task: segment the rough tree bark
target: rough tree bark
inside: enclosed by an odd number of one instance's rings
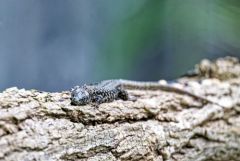
[[[138,98],[136,102],[119,100],[109,103],[101,104],[98,108],[89,106],[70,106],[69,92],[53,93],[13,88],[7,89],[0,94],[0,160],[68,160],[91,161],[103,161],[107,160],[112,161],[138,160],[169,161],[204,161],[208,160],[217,161],[236,161],[240,160],[240,64],[236,58],[227,57],[221,58],[213,62],[204,59],[196,68],[198,75],[191,77],[180,78],[175,85],[212,100],[219,104],[204,103],[185,95],[176,94],[172,92],[130,90],[130,94]]]

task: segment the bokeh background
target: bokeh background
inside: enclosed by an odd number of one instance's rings
[[[240,0],[234,0],[0,0],[0,90],[13,86],[29,89],[36,89],[48,91],[56,91],[67,90],[73,86],[79,84],[99,81],[105,79],[121,78],[139,80],[146,80],[173,79],[183,74],[190,69],[203,58],[213,59],[222,56],[230,55],[240,57]]]

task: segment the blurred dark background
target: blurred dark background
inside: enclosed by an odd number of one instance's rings
[[[173,79],[191,69],[203,58],[213,59],[222,56],[230,55],[240,57],[240,0],[234,0],[121,0],[17,0],[0,0],[0,90],[13,86],[29,89],[33,88],[48,91],[56,91],[67,90],[77,84],[96,82],[104,79],[121,78],[139,80],[146,80]]]

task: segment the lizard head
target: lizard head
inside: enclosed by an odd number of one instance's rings
[[[90,103],[90,96],[88,92],[84,86],[74,86],[76,87],[72,88],[71,93],[71,105],[85,105],[89,103]]]

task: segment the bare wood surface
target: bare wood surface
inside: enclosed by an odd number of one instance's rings
[[[102,104],[98,107],[86,106],[70,106],[69,92],[52,93],[14,88],[7,89],[0,94],[0,160],[37,160],[41,161],[48,160],[68,160],[91,161],[125,161],[129,160],[134,161],[140,160],[159,161],[236,161],[240,160],[240,64],[236,58],[225,57],[213,62],[208,60],[204,60],[196,66],[197,76],[181,78],[175,85],[180,88],[185,89],[219,103],[221,105],[200,102],[191,97],[170,92],[158,91],[152,91],[132,90],[128,92],[137,98],[136,102],[118,100],[111,103],[106,103]]]

